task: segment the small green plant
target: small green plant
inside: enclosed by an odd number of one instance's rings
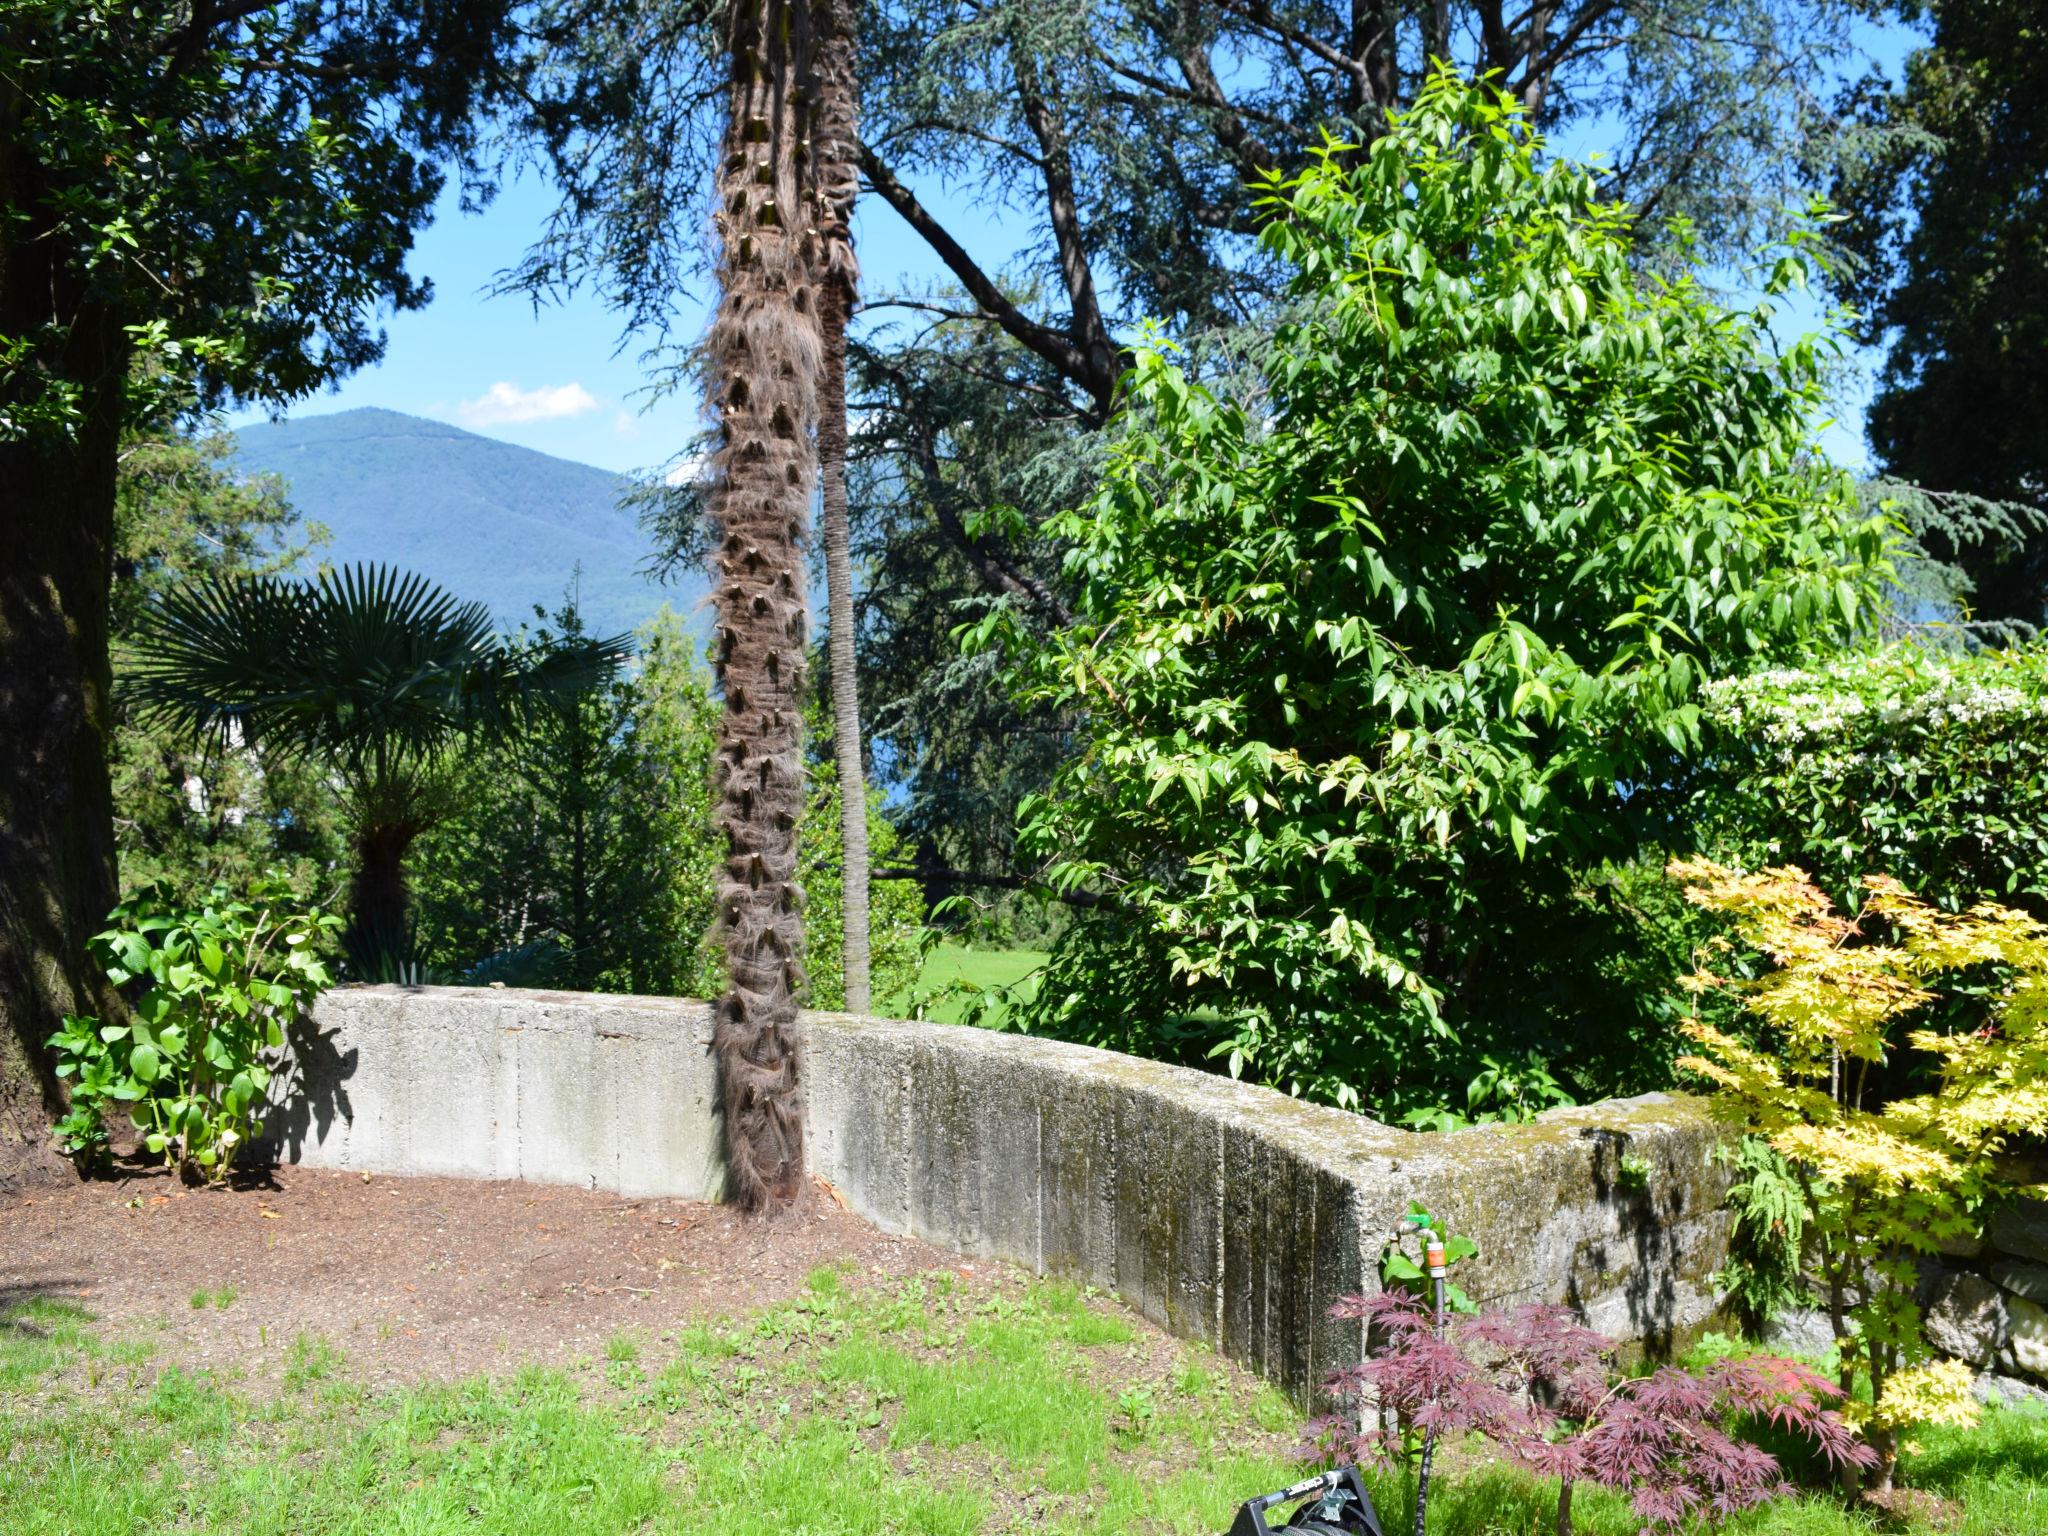
[[[342,1352],[327,1339],[300,1332],[293,1340],[288,1350],[282,1381],[287,1390],[296,1391],[331,1377],[342,1366]]]
[[[1381,1277],[1386,1290],[1399,1290],[1423,1302],[1429,1301],[1429,1279],[1425,1268],[1406,1255],[1396,1241],[1388,1244],[1381,1261]],[[1435,1233],[1444,1243],[1447,1268],[1478,1253],[1478,1244],[1468,1237],[1452,1233],[1446,1224],[1419,1203],[1412,1203],[1406,1215],[1419,1226]],[[1477,1313],[1478,1307],[1462,1288],[1447,1281],[1445,1292],[1446,1304],[1450,1311],[1469,1314]]]
[[[1726,1292],[1747,1336],[1758,1339],[1776,1316],[1803,1303],[1810,1296],[1801,1271],[1807,1214],[1805,1197],[1793,1167],[1761,1136],[1745,1136],[1730,1157],[1738,1176],[1726,1199],[1732,1218],[1728,1263],[1713,1279]]]
[[[1643,1157],[1633,1154],[1623,1154],[1618,1161],[1618,1183],[1623,1190],[1632,1193],[1641,1193],[1649,1188],[1652,1171],[1651,1164]]]
[[[1466,1105],[1462,1111],[1443,1105],[1421,1105],[1402,1114],[1397,1122],[1414,1130],[1446,1132],[1482,1125],[1527,1123],[1546,1110],[1571,1106],[1576,1102],[1569,1090],[1554,1077],[1540,1058],[1503,1059],[1489,1053],[1479,1056],[1480,1070],[1466,1083]]]
[[[109,1105],[124,1102],[148,1149],[192,1182],[225,1180],[236,1156],[263,1127],[259,1116],[286,1028],[332,980],[317,941],[340,920],[303,905],[285,881],[274,873],[256,881],[244,901],[217,885],[201,911],[181,909],[153,888],[114,908],[112,927],[91,940],[92,953],[116,987],[137,989],[124,1023],[72,1015],[48,1042],[58,1054],[57,1075],[72,1082],[72,1105],[55,1129],[61,1146],[82,1163],[97,1161],[107,1147],[106,1112]]]

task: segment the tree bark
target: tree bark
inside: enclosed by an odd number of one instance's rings
[[[404,868],[405,855],[421,830],[417,825],[363,825],[356,834],[356,867],[351,881],[349,926],[344,936],[344,950],[358,981],[415,981],[401,970],[409,949],[409,889]]]
[[[821,343],[814,273],[818,244],[803,198],[812,101],[813,23],[807,0],[732,0],[728,15],[731,86],[714,224],[720,239],[720,297],[706,345],[720,434],[708,502],[718,540],[714,554],[715,652],[723,699],[717,785],[728,855],[717,893],[730,986],[714,1022],[728,1167],[734,1197],[748,1211],[791,1205],[803,1189],[804,1149],[796,1000],[802,984],[802,893],[796,882],[797,824],[806,797],[802,734],[807,615],[803,551],[808,532]]]
[[[823,366],[819,381],[817,440],[828,598],[830,678],[833,708],[835,760],[840,796],[844,1005],[852,1013],[870,1010],[869,860],[864,760],[857,687],[847,484],[846,329],[855,304],[858,270],[850,224],[858,188],[856,0],[820,0],[817,106],[813,137],[820,247],[819,308]]]
[[[89,308],[75,313],[62,360],[65,375],[83,384],[83,418],[70,442],[0,442],[0,481],[9,509],[0,543],[0,1189],[61,1170],[49,1133],[63,1098],[44,1043],[68,1013],[120,1018],[121,1000],[87,956],[86,941],[104,927],[118,890],[106,745],[111,724],[108,634],[115,482],[127,346],[114,318]],[[27,259],[5,262],[0,331],[20,335],[36,321]]]

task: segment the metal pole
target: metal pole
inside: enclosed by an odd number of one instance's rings
[[[1425,1261],[1432,1288],[1433,1304],[1433,1331],[1440,1340],[1444,1336],[1446,1324],[1446,1256],[1443,1241],[1432,1229],[1424,1228],[1421,1233],[1425,1248]],[[1414,1520],[1414,1536],[1425,1536],[1428,1487],[1436,1437],[1435,1428],[1426,1428],[1419,1465]]]

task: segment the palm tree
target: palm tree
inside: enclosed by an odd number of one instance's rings
[[[817,434],[829,617],[829,664],[841,819],[844,993],[846,1009],[860,1014],[870,1008],[869,881],[865,780],[855,664],[847,487],[846,330],[855,303],[858,272],[850,223],[858,188],[856,0],[819,0],[813,162],[820,258],[819,305],[822,351]]]
[[[723,696],[718,777],[728,855],[717,897],[730,984],[714,1023],[729,1171],[738,1203],[753,1210],[791,1205],[803,1189],[804,1150],[796,1010],[802,979],[802,893],[795,881],[797,821],[805,796],[802,726],[807,621],[803,547],[807,539],[821,350],[813,264],[819,252],[804,197],[811,103],[804,88],[814,45],[809,0],[731,0],[727,13],[728,115],[716,188],[720,298],[705,345],[711,398],[720,425],[706,502],[715,532],[715,652]]]
[[[310,581],[266,576],[221,577],[179,588],[162,600],[144,622],[133,695],[142,711],[199,735],[327,764],[344,786],[352,819],[356,858],[345,942],[351,969],[363,979],[401,979],[410,940],[404,858],[416,838],[445,814],[450,750],[463,741],[515,730],[535,705],[600,685],[631,651],[627,636],[546,647],[518,646],[499,639],[483,604],[460,602],[420,575],[360,564]]]

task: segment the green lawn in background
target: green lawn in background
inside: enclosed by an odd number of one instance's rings
[[[1049,956],[1043,951],[982,949],[944,943],[930,954],[915,986],[918,993],[932,999],[928,1016],[937,1022],[960,1023],[971,1002],[964,988],[983,989],[1011,986],[1026,979],[1043,966]],[[900,994],[882,999],[877,1010],[885,1016],[898,1016],[907,1011],[912,997]]]
[[[1123,1532],[1221,1536],[1238,1501],[1299,1475],[1291,1450],[1298,1415],[1273,1391],[1247,1385],[1200,1348],[1160,1341],[1099,1298],[1043,1281],[977,1294],[948,1272],[856,1291],[825,1269],[796,1301],[755,1316],[610,1341],[602,1361],[371,1394],[350,1379],[346,1360],[324,1339],[293,1340],[258,1390],[239,1366],[189,1371],[152,1361],[149,1341],[105,1336],[78,1307],[38,1300],[0,1312],[0,1511],[7,1536],[123,1536],[176,1532],[244,1536],[713,1536],[1105,1536]],[[2018,1536],[2048,1530],[2048,1415],[1998,1410],[1976,1431],[1930,1431],[1906,1463],[1910,1481],[1952,1502],[1961,1536]],[[1457,1454],[1432,1487],[1430,1531],[1438,1536],[1550,1536],[1555,1487]],[[1815,1493],[1740,1517],[1737,1536],[1863,1536],[1879,1527]],[[1618,1497],[1580,1492],[1574,1513],[1587,1536],[1632,1536],[1638,1525]],[[1405,1480],[1392,1472],[1373,1479],[1390,1534],[1408,1530]]]

